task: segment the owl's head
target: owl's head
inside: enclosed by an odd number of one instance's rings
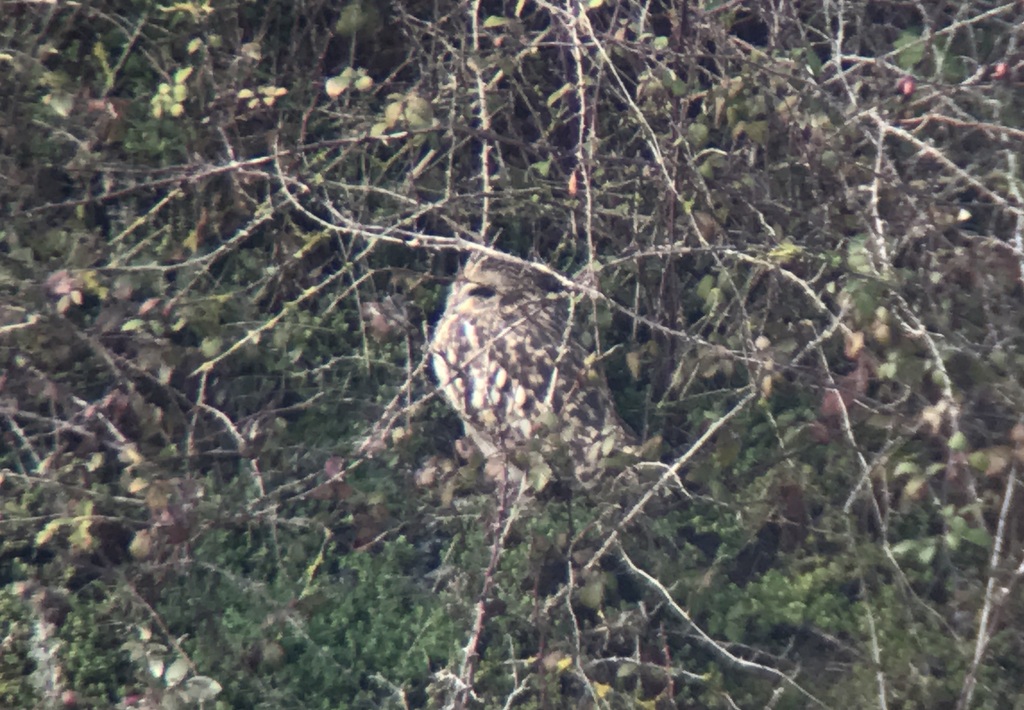
[[[561,288],[556,280],[535,270],[516,262],[474,252],[470,257],[452,286],[451,299],[462,302],[482,303],[501,300],[507,303],[511,300],[544,298],[560,292]]]

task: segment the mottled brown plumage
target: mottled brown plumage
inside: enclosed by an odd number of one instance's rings
[[[570,320],[569,299],[554,280],[516,263],[475,253],[453,284],[431,344],[433,366],[445,396],[462,417],[468,434],[488,458],[501,457],[503,461],[543,469],[548,465],[561,470],[567,460],[579,479],[589,479],[604,468],[609,457],[621,452],[634,453],[636,441],[618,419],[606,381],[596,368],[588,364],[586,352],[575,338]]]

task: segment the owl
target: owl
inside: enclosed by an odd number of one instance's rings
[[[474,252],[451,287],[444,312],[434,331],[430,348],[433,368],[445,397],[462,418],[467,434],[490,461],[497,458],[515,470],[540,471],[541,482],[568,469],[581,481],[590,480],[607,467],[610,458],[621,460],[617,454],[635,454],[638,443],[617,416],[607,383],[573,333],[570,300],[556,280],[518,263]]]

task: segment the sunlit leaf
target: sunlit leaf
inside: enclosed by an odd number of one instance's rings
[[[151,675],[156,678],[160,678],[163,674],[165,666],[163,658],[159,656],[150,656],[148,659],[148,668]]]
[[[222,685],[213,679],[205,676],[195,676],[186,681],[183,687],[186,694],[193,702],[201,702],[214,699],[222,690]]]
[[[191,669],[186,659],[179,657],[166,669],[163,676],[165,683],[169,686],[174,686],[181,682]]]
[[[34,540],[36,546],[41,546],[49,542],[67,521],[63,519],[56,519],[47,523],[42,530],[37,533]]]

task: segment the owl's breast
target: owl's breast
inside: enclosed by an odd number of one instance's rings
[[[482,314],[456,310],[447,314],[438,325],[433,342],[433,365],[446,397],[464,418],[500,439],[523,439],[532,435],[535,421],[543,411],[558,412],[562,407],[561,387],[557,386],[555,361],[562,337],[550,331],[549,318],[525,308],[515,309],[496,309]]]

